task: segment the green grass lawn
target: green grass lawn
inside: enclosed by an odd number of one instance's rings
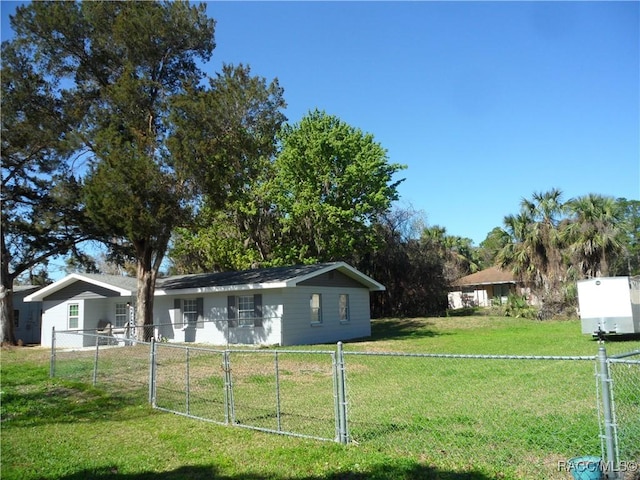
[[[586,431],[584,441],[599,447],[597,438],[593,440],[595,389],[592,362],[583,362],[459,361],[346,355],[351,422],[349,431],[358,443],[349,446],[217,425],[154,410],[144,403],[144,386],[129,382],[130,389],[109,390],[49,377],[49,351],[35,347],[3,348],[1,360],[1,479],[14,479],[278,479],[336,480],[341,479],[419,479],[572,478],[567,472],[558,472],[556,467],[577,428]],[[507,318],[478,316],[374,321],[372,339],[345,344],[346,352],[394,352],[517,355],[596,355],[599,344],[581,333],[578,320],[540,322]],[[316,399],[308,379],[328,382],[322,370],[311,372],[301,381],[296,370],[301,366],[282,355],[283,388],[290,388],[298,402],[313,410]],[[262,392],[266,376],[260,371],[245,375],[238,388]],[[606,342],[608,354],[640,349],[640,339]],[[333,345],[313,346],[317,350],[333,350]],[[452,446],[445,451],[437,445],[439,441]]]

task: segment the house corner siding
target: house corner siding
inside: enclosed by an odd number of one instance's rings
[[[282,336],[282,346],[330,343],[371,336],[369,293],[369,289],[361,287],[341,287],[311,286],[307,285],[289,289],[285,292],[283,302],[284,306]],[[311,324],[310,296],[315,293],[319,293],[322,297],[322,322],[318,324]],[[339,318],[339,294],[349,294],[349,302],[350,318],[348,322],[341,322]]]

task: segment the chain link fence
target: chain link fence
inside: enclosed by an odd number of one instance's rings
[[[425,461],[451,468],[467,465],[478,467],[498,467],[500,471],[510,471],[522,478],[565,478],[567,474],[558,472],[559,462],[585,453],[600,454],[600,448],[597,407],[594,398],[594,357],[527,357],[369,353],[351,352],[345,354],[349,405],[349,431],[351,440],[358,443],[369,443],[404,454],[419,452]]]
[[[51,375],[137,394],[136,398],[148,400],[155,408],[216,423],[316,439],[358,444],[417,458],[423,462],[454,470],[465,466],[501,472],[517,478],[568,478],[567,459],[591,454],[603,458],[612,478],[636,479],[625,467],[640,460],[640,351],[608,357],[602,347],[598,356],[508,356],[421,354],[344,351],[340,343],[336,351],[263,349],[240,350],[205,348],[197,346],[155,342],[147,343],[74,331],[55,333],[51,359]]]
[[[153,404],[156,408],[200,419],[254,429],[333,441],[335,435],[334,374],[335,353],[314,351],[220,350],[156,343],[154,358],[154,387],[152,395]]]
[[[640,349],[626,354],[616,355],[608,359],[608,367],[611,386],[611,393],[613,409],[613,416],[617,440],[616,445],[617,449],[616,456],[619,469],[627,475],[619,475],[626,479],[640,479],[640,435]]]
[[[51,376],[84,383],[103,386],[115,391],[137,395],[142,399],[148,398],[150,380],[149,376],[150,354],[151,343],[135,341],[128,339],[115,339],[109,336],[79,331],[55,331],[51,352]]]

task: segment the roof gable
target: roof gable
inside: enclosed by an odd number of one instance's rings
[[[41,301],[69,287],[77,282],[85,282],[104,290],[113,292],[113,296],[130,296],[134,294],[137,288],[137,281],[135,278],[112,275],[90,274],[81,274],[73,273],[56,282],[53,283],[25,297],[24,301],[28,302],[33,301]]]

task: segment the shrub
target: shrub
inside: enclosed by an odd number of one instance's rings
[[[538,309],[528,303],[526,296],[523,295],[509,294],[504,310],[505,316],[517,318],[524,318],[533,319],[538,317]]]

